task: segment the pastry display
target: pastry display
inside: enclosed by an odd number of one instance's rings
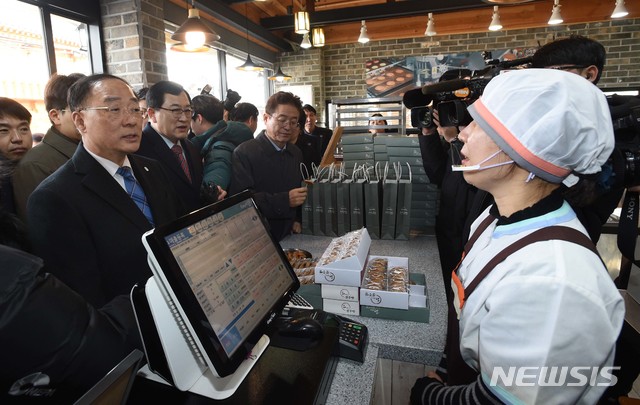
[[[362,286],[364,289],[397,292],[408,292],[408,269],[403,266],[397,266],[389,267],[387,258],[372,258],[367,264]]]
[[[319,265],[323,266],[333,262],[357,255],[359,246],[361,242],[362,233],[362,229],[354,231],[350,232],[340,237],[333,239],[323,254],[319,261]]]

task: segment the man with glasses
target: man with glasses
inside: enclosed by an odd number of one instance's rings
[[[168,175],[171,183],[188,209],[193,210],[201,207],[200,196],[200,190],[203,178],[203,166],[198,149],[188,139],[193,111],[191,100],[188,94],[180,84],[169,81],[160,81],[150,87],[146,95],[149,123],[142,131],[142,140],[137,154],[157,160],[163,165]]]
[[[44,102],[51,124],[42,142],[38,147],[30,150],[19,163],[13,176],[15,206],[17,214],[22,220],[26,220],[26,212],[27,200],[38,185],[72,157],[81,138],[73,122],[67,101],[68,89],[85,74],[75,73],[70,75],[53,75],[45,86]]]
[[[228,194],[234,194],[246,189],[253,191],[256,203],[269,222],[271,232],[275,239],[279,241],[286,237],[291,232],[294,221],[299,217],[299,208],[307,197],[307,187],[301,187],[302,179],[300,168],[302,153],[299,148],[290,142],[299,129],[299,122],[302,106],[300,99],[291,93],[282,91],[274,94],[267,101],[263,118],[266,129],[255,138],[239,145],[234,151],[232,161],[232,178]]]
[[[48,271],[54,274],[93,305],[99,308],[118,295],[128,295],[133,285],[144,281],[151,275],[146,252],[141,242],[141,235],[155,226],[171,221],[186,212],[174,189],[166,186],[169,179],[160,163],[151,159],[135,155],[141,140],[142,111],[138,105],[138,100],[129,84],[121,78],[105,74],[100,74],[79,79],[70,89],[68,98],[74,124],[82,136],[82,140],[72,158],[39,185],[27,202],[27,220],[35,254],[44,259]]]

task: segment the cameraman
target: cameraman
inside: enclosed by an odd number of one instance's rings
[[[420,146],[424,169],[431,183],[436,184],[441,191],[439,209],[436,219],[435,231],[447,299],[451,299],[451,291],[450,287],[451,273],[459,261],[464,247],[463,231],[466,218],[468,217],[471,203],[476,193],[477,189],[466,182],[460,172],[452,172],[451,166],[460,164],[460,151],[462,144],[457,138],[459,131],[458,127],[453,126],[445,127],[440,126],[437,108],[433,106],[433,126],[421,128],[419,135]],[[439,80],[441,82],[458,78],[467,78],[472,75],[469,69],[452,69],[443,73]]]
[[[532,58],[532,68],[546,68],[570,72],[581,76],[596,85],[601,77],[606,57],[606,51],[602,44],[594,40],[582,36],[573,35],[551,42],[538,49]],[[595,200],[585,201],[582,196],[590,194],[584,191],[596,189],[597,178],[583,177],[576,185],[565,184],[565,197],[575,211],[580,221],[586,229],[592,241],[596,244],[600,238],[602,227],[618,204],[625,188],[616,187],[604,192],[599,192]],[[475,197],[464,229],[464,240],[468,238],[470,225],[493,199],[486,191],[479,191]]]

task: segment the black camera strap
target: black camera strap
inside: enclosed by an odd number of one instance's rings
[[[640,262],[636,259],[636,243],[638,235],[639,193],[627,190],[622,208],[619,222],[617,243],[620,251],[624,257],[632,261],[634,264],[639,265]]]

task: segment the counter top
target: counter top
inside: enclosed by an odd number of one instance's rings
[[[383,358],[430,365],[438,365],[445,341],[447,312],[444,288],[435,236],[420,236],[407,241],[391,240],[371,240],[370,254],[376,255],[408,257],[410,273],[425,273],[430,310],[430,323],[422,323],[353,316],[351,318],[366,325],[369,331],[369,343],[364,364],[345,359],[339,361],[329,395],[328,404],[369,404],[373,390],[377,358]],[[315,257],[320,257],[333,238],[307,235],[291,235],[279,243],[284,248],[297,248],[307,250]]]

